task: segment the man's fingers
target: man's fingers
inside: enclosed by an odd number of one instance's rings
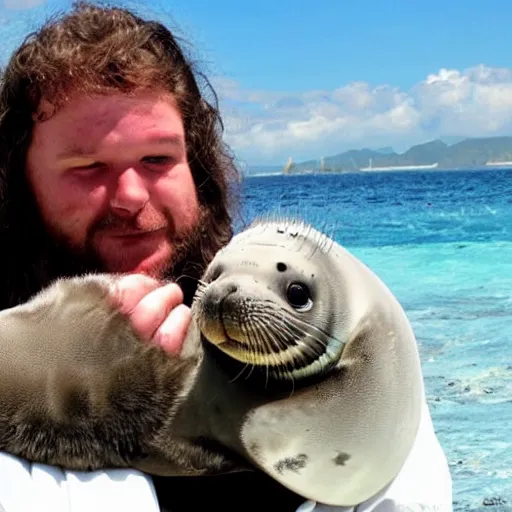
[[[190,309],[182,304],[183,298],[183,293],[180,287],[173,283],[163,285],[159,281],[142,274],[133,274],[121,278],[117,285],[116,293],[113,298],[121,311],[129,316],[132,326],[139,335],[147,341],[151,340],[162,347],[166,351],[171,354],[179,354],[190,323],[191,315]]]
[[[182,303],[172,310],[166,319],[157,331],[154,337],[154,341],[170,354],[180,354],[182,347],[191,319],[191,309]]]
[[[152,291],[142,298],[129,315],[132,325],[139,334],[144,338],[148,340],[152,338],[157,330],[161,325],[172,310],[182,303],[183,299],[183,293],[180,287],[176,283],[172,283],[160,287]]]
[[[126,314],[130,314],[141,300],[144,296],[161,286],[161,283],[157,280],[142,274],[130,274],[132,275],[123,276],[116,285],[116,294],[114,298],[117,307],[119,307],[120,311]]]

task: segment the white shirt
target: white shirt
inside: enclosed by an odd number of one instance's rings
[[[46,465],[28,462],[0,451],[0,512],[111,512],[115,510],[126,512],[159,512],[156,494],[150,477],[136,470],[114,470],[90,472],[69,471]],[[452,512],[452,484],[447,460],[436,436],[428,408],[425,403],[420,427],[415,444],[400,473],[390,485],[377,495],[354,508],[325,506],[308,500],[298,508],[298,512]]]

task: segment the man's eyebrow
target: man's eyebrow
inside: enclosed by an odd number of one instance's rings
[[[165,144],[176,145],[182,147],[184,146],[184,137],[176,134],[177,135],[171,135],[161,136],[154,138],[148,140],[148,143],[153,143],[165,145]]]
[[[56,156],[60,160],[62,160],[79,157],[90,157],[96,154],[95,148],[83,146],[71,146],[66,148]],[[161,136],[150,138],[142,143],[146,145],[171,145],[176,146],[180,149],[184,149],[184,138],[180,135],[168,135],[164,136]]]

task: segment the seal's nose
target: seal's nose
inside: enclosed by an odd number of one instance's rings
[[[230,295],[228,294],[236,293],[238,290],[238,286],[236,283],[230,282],[231,283],[227,283],[224,290],[225,295]]]
[[[239,285],[231,280],[220,279],[215,281],[210,284],[206,291],[205,297],[203,299],[203,306],[208,313],[212,315],[220,313],[222,303],[228,296],[239,291]]]

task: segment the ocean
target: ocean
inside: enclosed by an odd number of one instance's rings
[[[404,307],[416,335],[423,367],[428,402],[438,436],[448,458],[453,479],[454,511],[512,512],[512,170],[482,170],[482,171],[376,172],[346,174],[249,177],[243,180],[243,217],[247,222],[261,215],[273,214],[298,216],[324,231],[368,265],[388,286]]]

